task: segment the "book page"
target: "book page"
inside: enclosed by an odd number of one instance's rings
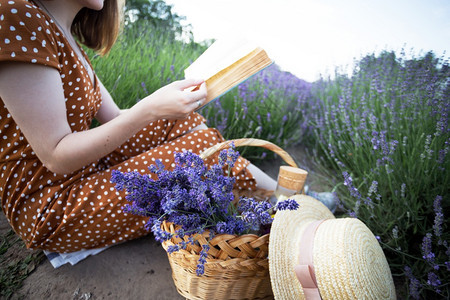
[[[257,48],[256,45],[243,39],[238,40],[226,39],[222,39],[216,41],[185,70],[185,78],[203,79],[206,80],[223,70],[227,68],[238,60],[245,56]]]

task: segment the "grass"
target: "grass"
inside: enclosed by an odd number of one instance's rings
[[[92,59],[92,63],[97,74],[109,91],[117,103],[122,108],[128,108],[144,97],[161,87],[173,81],[183,78],[183,71],[189,65],[190,61],[196,58],[205,48],[197,43],[186,43],[174,40],[170,38],[171,35],[155,27],[127,27],[108,55],[104,57],[99,57],[88,51]]]
[[[0,299],[8,299],[21,287],[23,282],[28,276],[44,259],[44,255],[42,251],[36,251],[26,250],[23,241],[11,230],[2,232],[0,236]]]

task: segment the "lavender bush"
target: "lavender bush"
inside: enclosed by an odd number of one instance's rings
[[[384,249],[396,280],[405,282],[409,296],[415,299],[449,298],[449,223],[444,214],[449,211],[449,194],[450,178],[448,153],[450,140],[448,121],[450,102],[450,70],[448,62],[429,53],[420,58],[405,59],[404,53],[399,56],[392,52],[383,52],[379,56],[369,55],[360,61],[351,77],[337,74],[334,80],[321,80],[315,83],[311,94],[323,104],[317,114],[309,115],[315,127],[314,135],[324,157],[323,163],[336,172],[336,192],[341,200],[341,210],[364,221],[378,237]]]
[[[155,164],[149,167],[150,172],[158,176],[155,180],[148,174],[142,174],[136,171],[124,173],[117,170],[113,171],[111,181],[116,184],[117,191],[126,190],[127,194],[126,199],[132,203],[124,206],[124,212],[149,217],[145,227],[152,231],[156,239],[161,243],[171,238],[174,235],[161,229],[162,221],[169,221],[182,227],[174,234],[178,237],[190,236],[187,242],[183,241],[176,245],[168,248],[169,253],[184,249],[190,243],[194,244],[193,235],[209,230],[211,237],[217,234],[232,234],[239,235],[252,231],[257,233],[272,222],[271,212],[275,209],[283,210],[288,209],[293,210],[298,208],[298,203],[294,200],[280,201],[275,208],[269,202],[257,201],[252,198],[241,198],[237,207],[232,204],[234,197],[232,190],[236,178],[229,176],[230,170],[240,154],[233,149],[221,151],[217,163],[208,168],[199,156],[190,152],[175,153],[175,168],[171,171],[167,170],[159,159]],[[202,245],[203,249],[200,254],[197,269],[197,275],[203,274],[210,245]],[[228,173],[224,174],[224,168],[228,168]]]
[[[297,144],[306,136],[311,129],[308,123],[307,115],[314,105],[310,100],[310,92],[311,84],[300,79],[288,72],[281,71],[277,65],[273,64],[250,78],[217,100],[206,106],[201,112],[208,120],[208,125],[219,129],[226,139],[245,138],[259,138],[270,141],[284,148]],[[254,160],[265,157],[266,153],[256,147],[243,152],[247,158]]]

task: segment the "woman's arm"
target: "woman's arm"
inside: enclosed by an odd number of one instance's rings
[[[97,77],[97,82],[99,85],[102,98],[102,103],[100,108],[95,117],[98,121],[102,124],[106,123],[118,116],[122,112],[112,98],[110,94],[98,78]]]
[[[102,104],[100,108],[95,117],[101,124],[103,124],[111,120],[116,117],[120,114],[125,112],[129,110],[127,109],[120,109],[115,102],[112,97],[108,90],[107,90],[98,78],[97,77],[97,81],[99,84],[102,97]]]
[[[60,77],[57,70],[46,66],[14,62],[0,63],[0,95],[10,113],[20,128],[38,157],[47,168],[56,173],[70,173],[79,169],[84,166],[97,160],[111,152],[148,124],[161,118],[172,119],[178,119],[183,118],[197,108],[197,101],[206,99],[206,88],[202,80],[184,80],[174,82],[160,89],[145,98],[128,110],[118,114],[117,109],[111,106],[105,108],[100,115],[100,119],[107,122],[93,129],[81,132],[72,132],[67,120],[64,96]],[[184,89],[201,84],[201,89],[194,92],[188,92]],[[106,99],[107,104],[113,99]]]

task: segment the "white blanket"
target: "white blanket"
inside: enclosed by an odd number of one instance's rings
[[[52,252],[44,250],[44,253],[47,257],[54,268],[58,268],[63,265],[67,263],[74,265],[83,260],[87,257],[91,255],[95,255],[99,253],[108,248],[108,245],[107,247],[92,249],[84,250],[68,253],[62,253]]]

